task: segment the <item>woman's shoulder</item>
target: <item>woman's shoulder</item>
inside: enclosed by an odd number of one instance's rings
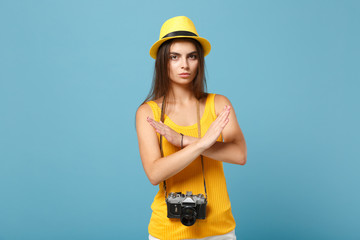
[[[230,101],[226,96],[219,94],[217,94],[213,93],[215,99],[213,100],[217,103],[225,103],[225,104],[230,102]]]
[[[153,118],[154,118],[158,115],[157,113],[161,108],[162,102],[162,98],[158,98],[160,99],[150,100],[144,103],[138,107],[136,114],[137,117],[146,116],[150,116]]]
[[[216,101],[225,101],[229,99],[225,96],[217,93],[207,93],[206,98],[209,99],[207,98],[212,98]]]
[[[162,96],[161,98],[149,100],[145,102],[141,105],[139,106],[138,111],[141,110],[139,111],[144,111],[144,109],[147,110],[145,109],[150,109],[157,105],[157,106],[161,108],[162,102]]]
[[[230,101],[226,96],[219,94],[214,94],[213,92],[214,98],[215,112],[217,116],[220,112],[221,112],[225,105],[227,105],[232,106]]]
[[[145,104],[151,106],[151,107],[158,106],[160,108],[161,108],[163,100],[163,97],[161,97],[157,99],[148,100],[150,101],[145,102]]]
[[[152,112],[150,105],[146,103],[141,104],[138,108],[136,112],[136,118],[146,115],[147,115]]]

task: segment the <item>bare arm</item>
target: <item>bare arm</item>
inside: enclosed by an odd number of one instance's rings
[[[136,126],[141,160],[146,174],[152,184],[156,185],[181,171],[207,149],[214,144],[226,125],[229,121],[230,108],[226,108],[220,113],[217,119],[213,123],[203,138],[199,139],[195,139],[191,143],[187,143],[187,147],[175,153],[165,157],[161,157],[158,138],[157,137],[156,132],[152,126],[148,121],[148,116],[153,116],[150,106],[146,104],[140,106],[136,115]]]
[[[215,111],[218,116],[222,108],[226,105],[231,106],[231,109],[229,118],[229,122],[222,132],[224,142],[217,142],[205,151],[204,150],[203,155],[213,159],[225,162],[243,165],[246,163],[247,157],[247,151],[245,139],[241,129],[238,123],[234,109],[232,106],[230,101],[224,96],[220,95],[215,95]],[[184,140],[186,144],[190,144],[197,139],[187,136]]]
[[[222,133],[225,142],[216,142],[200,154],[216,160],[230,163],[244,165],[246,162],[247,154],[247,150],[245,140],[243,134],[239,125],[236,117],[235,112],[232,107],[230,110],[229,122],[223,130]],[[176,146],[180,146],[181,139],[181,135],[162,123],[150,119],[149,123],[154,127],[157,132],[161,134],[171,143]],[[215,100],[215,110],[218,116],[221,110],[226,106],[231,106],[230,101],[225,97],[221,95],[216,95]],[[199,140],[199,139],[194,137],[188,136],[184,136],[183,143],[184,146],[187,146]]]

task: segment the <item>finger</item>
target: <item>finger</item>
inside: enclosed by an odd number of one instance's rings
[[[221,127],[223,130],[228,123],[229,121],[229,118],[228,118],[221,124]]]
[[[154,122],[157,122],[155,120],[148,116],[146,120],[151,124]]]
[[[225,106],[225,108],[222,113],[222,119],[227,118],[229,116],[231,108],[230,106]]]
[[[231,107],[227,105],[224,107],[223,113],[227,114],[230,113]]]
[[[154,122],[154,124],[156,127],[157,128],[162,131],[165,132],[168,127],[164,124],[161,122]]]
[[[161,135],[163,135],[164,137],[165,133],[164,129],[161,129],[154,127],[154,130]]]
[[[153,127],[156,128],[156,124],[154,123],[157,121],[152,120],[154,119],[148,118],[147,119],[148,123]]]
[[[223,111],[222,110],[221,114],[228,114],[230,111],[231,107],[227,105],[225,105]]]
[[[163,125],[165,124],[161,123],[160,123],[149,117],[147,117],[147,121],[154,127],[159,128]]]
[[[220,133],[222,131],[229,121],[229,113],[224,112],[224,114],[222,114],[222,116],[218,119],[217,119],[216,123],[214,120],[214,130],[218,133]]]
[[[222,111],[214,122],[215,122],[215,124],[222,122],[228,117],[229,113],[229,108],[228,110],[227,106],[225,106],[223,111]]]
[[[214,122],[216,125],[217,122],[221,122],[224,117],[225,111],[226,113],[225,109],[224,107],[224,109],[217,117]]]
[[[156,121],[152,119],[148,119],[148,122],[157,132],[162,133],[163,136],[164,131],[164,127],[161,126],[163,125],[161,125]]]
[[[154,128],[156,132],[162,135],[167,138],[169,137],[170,131],[171,129],[166,125],[162,122],[160,120],[159,122],[153,119],[149,118],[148,117],[148,121],[153,128]]]

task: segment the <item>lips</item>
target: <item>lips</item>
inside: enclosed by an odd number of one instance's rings
[[[189,77],[190,75],[190,73],[182,73],[178,75],[181,77]]]

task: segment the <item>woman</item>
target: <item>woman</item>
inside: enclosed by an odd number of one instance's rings
[[[136,124],[140,155],[145,172],[150,181],[154,185],[159,185],[159,190],[151,207],[153,211],[149,226],[149,239],[235,239],[235,223],[231,210],[231,206],[227,191],[222,162],[244,165],[246,161],[246,147],[245,140],[230,102],[225,96],[205,93],[204,58],[210,51],[211,45],[206,39],[199,37],[192,21],[185,16],[168,19],[163,25],[160,32],[160,39],[151,48],[150,55],[156,59],[153,86],[149,96],[138,109],[136,115]],[[171,201],[167,202],[168,193],[173,192],[185,193],[190,190],[194,195],[203,194],[207,196],[199,195],[201,199],[206,199],[201,206],[206,205],[205,217],[201,219],[202,212],[192,212],[195,222],[186,224],[182,215],[179,219],[168,215],[168,206]],[[182,206],[181,215],[185,212]]]

